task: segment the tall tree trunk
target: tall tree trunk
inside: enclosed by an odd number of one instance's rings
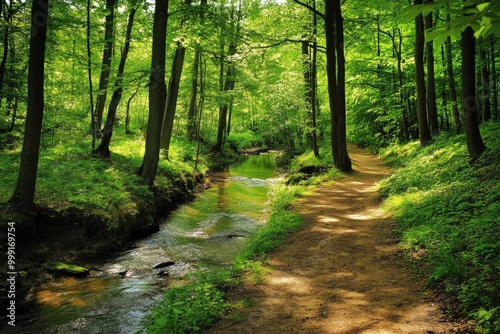
[[[317,28],[317,15],[315,11],[313,13],[313,32],[312,49],[311,84],[311,99],[312,127],[312,147],[315,157],[319,157],[319,152],[317,136],[317,98],[317,94],[316,90],[317,84]],[[316,10],[316,0],[313,0],[313,9]]]
[[[352,168],[351,162],[347,150],[346,127],[346,103],[345,80],[345,67],[344,44],[344,36],[343,19],[341,11],[341,5],[340,0],[334,1],[335,19],[336,42],[335,46],[337,55],[338,73],[338,96],[339,100],[338,127],[337,137],[338,138],[339,165],[337,168],[342,171],[350,171]]]
[[[165,114],[162,125],[162,130],[160,146],[163,150],[165,158],[169,158],[169,150],[173,129],[174,120],[176,111],[180,83],[184,61],[186,48],[178,41],[176,48],[172,65],[171,73],[168,86]],[[191,5],[191,0],[185,0],[185,4],[186,8]],[[180,24],[181,29],[185,23],[185,18],[183,18]]]
[[[499,107],[498,102],[499,104],[498,93],[498,80],[496,68],[495,46],[494,40],[494,36],[491,36],[491,42],[490,47],[491,53],[491,68],[492,76],[493,104],[493,110],[494,118],[495,120],[499,120]]]
[[[87,69],[89,85],[90,112],[91,127],[92,145],[91,143],[92,150],[95,149],[96,133],[95,129],[96,131],[94,112],[93,85],[92,82],[92,72],[91,49],[91,45],[90,38],[91,32],[90,28],[91,20],[91,0],[87,0],[87,20],[86,35],[87,57]]]
[[[446,52],[447,72],[449,84],[450,100],[451,100],[455,131],[456,133],[460,133],[462,130],[462,123],[460,118],[460,114],[458,108],[458,103],[456,87],[455,78],[453,70],[452,56],[451,43],[451,38],[449,35],[446,41]],[[451,20],[449,14],[447,14],[447,21]]]
[[[110,74],[113,46],[114,15],[115,3],[116,0],[106,0],[106,8],[107,14],[105,18],[105,22],[104,45],[101,71],[99,85],[99,90],[96,102],[95,116],[96,120],[96,128],[101,130],[103,114],[107,93],[108,82]]]
[[[198,78],[198,74],[200,63],[200,59],[201,53],[199,45],[196,45],[194,60],[192,71],[191,86],[191,93],[189,107],[188,112],[187,133],[187,137],[188,141],[192,141],[196,139],[196,130],[197,108]]]
[[[134,17],[137,9],[137,7],[133,6],[129,14],[124,47],[121,57],[114,86],[114,90],[109,107],[105,125],[103,131],[103,136],[100,144],[97,149],[92,152],[98,154],[101,156],[106,157],[110,157],[110,151],[109,147],[113,131],[116,113],[118,105],[122,97],[123,89],[123,76],[126,62],[130,46],[131,33],[134,21]]]
[[[140,86],[139,84],[136,88],[136,89],[132,94],[127,101],[126,111],[125,128],[125,133],[128,134],[130,133],[129,124],[130,126],[130,115],[131,103],[132,101],[139,91]]]
[[[325,20],[326,42],[327,70],[328,86],[330,107],[331,123],[331,137],[332,153],[335,167],[342,171],[347,171],[351,170],[351,163],[347,154],[345,134],[345,87],[340,87],[345,83],[344,78],[345,72],[341,69],[344,65],[342,37],[337,35],[343,35],[343,25],[340,10],[340,0],[331,1],[325,0]]]
[[[49,0],[33,0],[31,14],[31,32],[29,58],[28,83],[28,95],[24,137],[18,180],[11,201],[19,205],[25,210],[29,212],[33,210],[36,184],[39,152],[44,106],[44,67],[48,16]]]
[[[225,96],[222,98],[224,99],[219,109],[219,118],[217,134],[217,141],[214,148],[215,151],[220,152],[224,144],[227,128],[227,116],[229,105],[231,101],[231,97],[226,96],[234,90],[235,84],[234,72],[235,66],[234,61],[231,56],[235,56],[237,49],[237,43],[239,32],[239,15],[235,24],[235,8],[233,4],[231,10],[230,18],[231,24],[231,29],[232,33],[230,37],[228,48],[228,56],[226,57],[221,56],[220,79],[220,84],[223,88],[222,91]],[[224,77],[224,68],[227,67],[225,78]],[[224,53],[223,42],[222,45],[222,53]]]
[[[424,68],[424,24],[422,15],[420,13],[415,20],[416,33],[415,42],[415,68],[416,78],[417,100],[417,112],[420,144],[423,146],[427,145],[432,139],[427,120],[426,101],[425,75]],[[415,5],[423,3],[423,0],[415,0]]]
[[[436,96],[435,74],[434,61],[434,54],[433,41],[426,42],[426,51],[427,73],[427,116],[429,128],[431,135],[439,133],[438,117],[437,113]],[[425,29],[431,29],[433,26],[433,14],[431,11],[425,18]],[[434,0],[426,0],[425,3],[432,3]]]
[[[404,75],[402,67],[402,49],[403,39],[402,34],[400,28],[397,28],[399,38],[398,39],[398,45],[396,55],[397,53],[397,62],[398,76],[400,96],[400,103],[402,111],[403,131],[403,135],[406,142],[410,139],[409,123],[409,119],[407,113],[407,107],[405,101],[406,100],[405,93],[403,89],[404,83]]]
[[[153,28],[152,53],[151,70],[149,88],[149,110],[145,152],[143,161],[138,173],[143,178],[149,186],[153,187],[159,160],[160,145],[161,127],[164,114],[166,98],[165,71],[166,43],[166,33],[168,17],[168,0],[155,0],[155,10]]]
[[[7,59],[8,59],[9,45],[9,40],[10,32],[9,28],[12,21],[12,1],[8,4],[9,5],[5,4],[7,8],[5,11],[4,16],[5,23],[3,41],[3,53],[2,60],[0,64],[0,97],[3,90],[3,83],[5,75]],[[5,0],[1,0],[2,5]],[[2,13],[1,9],[0,13]]]
[[[478,116],[478,104],[476,96],[475,81],[475,43],[474,32],[471,27],[467,27],[462,33],[462,105],[464,122],[464,126],[468,151],[470,156],[475,159],[479,157],[486,148],[483,142],[480,134]]]
[[[481,74],[481,88],[482,110],[482,119],[486,122],[491,120],[491,108],[490,99],[491,85],[489,76],[488,61],[487,52],[485,48],[486,47],[485,43],[480,43],[482,44],[479,51],[480,64]]]
[[[306,116],[305,118],[306,122],[306,131],[307,141],[312,144],[312,107],[313,103],[312,90],[311,62],[311,57],[309,53],[309,43],[308,36],[304,34],[302,42],[302,66],[304,81],[304,92]]]

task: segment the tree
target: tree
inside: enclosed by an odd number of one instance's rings
[[[349,171],[352,169],[350,159],[347,153],[345,110],[346,105],[345,98],[345,66],[343,36],[343,20],[341,12],[340,0],[331,1],[325,0],[325,13],[324,18],[325,22],[326,42],[327,71],[331,121],[331,137],[332,153],[335,167],[342,171]]]
[[[168,158],[168,156],[173,128],[174,119],[177,106],[177,102],[179,91],[179,89],[185,56],[186,46],[179,41],[177,41],[176,49],[174,55],[167,93],[167,97],[165,109],[165,114],[162,125],[162,130],[160,146],[164,151],[165,158]],[[185,0],[186,11],[191,4],[191,0]],[[184,16],[181,20],[180,27],[182,28],[185,23],[186,17]]]
[[[168,0],[155,0],[155,8],[153,28],[152,53],[151,69],[149,87],[149,110],[145,152],[142,164],[139,169],[138,174],[145,179],[146,183],[153,188],[158,166],[160,146],[161,127],[164,113],[166,98],[165,71],[166,42],[168,15]]]
[[[31,12],[31,27],[28,76],[28,99],[23,146],[21,154],[21,160],[18,179],[11,201],[18,204],[28,212],[33,209],[37,175],[39,151],[44,107],[44,68],[47,28],[49,0],[33,0]]]
[[[422,14],[419,14],[415,19],[415,72],[417,96],[417,112],[419,132],[420,144],[423,146],[429,144],[432,139],[427,120],[425,79],[424,62],[424,23]],[[415,4],[419,4],[423,3],[423,0],[415,0]]]
[[[447,76],[449,84],[449,92],[452,105],[452,110],[455,128],[455,133],[460,133],[462,130],[462,124],[458,108],[457,96],[455,78],[453,70],[452,49],[451,36],[448,36],[446,40],[446,66]],[[446,20],[450,22],[450,14],[446,14]]]
[[[108,81],[110,76],[112,57],[112,53],[114,41],[114,15],[116,0],[106,0],[106,14],[105,21],[104,44],[102,60],[102,64],[99,85],[99,90],[96,102],[95,110],[96,128],[95,130],[101,129],[103,115],[107,94]]]
[[[229,96],[234,89],[236,81],[235,80],[235,61],[232,57],[236,54],[240,27],[240,13],[238,13],[235,23],[235,7],[232,3],[230,17],[230,32],[227,58],[224,54],[225,53],[224,32],[225,26],[221,26],[221,44],[220,67],[220,78],[219,85],[222,95],[222,101],[219,108],[219,119],[217,131],[217,139],[214,150],[218,152],[222,150],[227,132],[227,126],[228,122],[227,117],[228,109],[231,104],[232,96]],[[226,72],[224,77],[224,70],[226,67]]]
[[[436,101],[435,69],[434,68],[434,52],[433,41],[431,40],[426,42],[426,54],[427,76],[427,115],[429,130],[432,136],[439,132],[438,119]],[[431,11],[425,18],[425,29],[432,29],[433,25],[433,14]],[[427,3],[432,3],[434,0],[426,0]]]
[[[466,137],[466,141],[469,154],[474,159],[479,158],[486,148],[482,140],[479,129],[478,114],[478,103],[476,95],[475,78],[475,44],[474,31],[469,25],[462,33],[462,103],[464,126]]]
[[[123,78],[124,70],[130,46],[131,33],[134,21],[134,17],[138,7],[133,3],[131,7],[126,31],[125,42],[120,61],[114,86],[114,89],[109,106],[106,120],[100,145],[92,152],[104,157],[110,157],[110,151],[109,147],[113,131],[113,130],[117,108],[122,96],[123,88]]]

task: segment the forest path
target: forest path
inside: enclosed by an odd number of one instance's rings
[[[394,224],[383,216],[377,198],[376,183],[391,174],[390,170],[376,157],[357,147],[349,146],[349,152],[355,170],[333,184],[323,186],[296,202],[295,210],[303,216],[306,227],[290,236],[286,243],[271,255],[266,265],[269,270],[258,285],[246,284],[237,295],[251,300],[251,306],[244,311],[243,318],[236,322],[224,321],[208,332],[213,333],[266,333],[365,333],[451,333],[460,332],[459,325],[447,322],[439,310],[439,306],[427,297],[422,285],[402,264],[402,255],[396,240],[391,234]]]

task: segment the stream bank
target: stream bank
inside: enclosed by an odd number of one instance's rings
[[[49,277],[47,273],[42,273],[39,287],[30,291],[30,302],[26,306],[26,310],[20,310],[22,324],[37,325],[40,321],[59,322],[70,313],[79,312],[85,323],[94,321],[87,319],[95,316],[102,317],[117,315],[117,308],[127,312],[137,306],[141,309],[140,313],[149,308],[152,300],[171,283],[169,277],[181,276],[199,263],[222,264],[231,262],[237,249],[245,242],[246,237],[254,233],[260,223],[264,204],[267,199],[267,178],[274,177],[272,157],[266,156],[264,161],[240,169],[241,163],[225,171],[211,175],[213,183],[210,189],[197,193],[195,201],[181,207],[168,217],[168,224],[162,224],[159,232],[139,241],[127,251],[97,259],[94,252],[85,258],[81,251],[77,255],[78,263],[93,269],[89,278],[81,279]],[[79,319],[75,319],[67,326],[84,329],[94,325],[78,324]],[[50,256],[55,256],[54,252],[46,245],[45,252]],[[160,263],[167,263],[166,268],[152,269]],[[61,324],[51,328],[67,329],[66,325]],[[118,325],[117,321],[108,319],[110,324]],[[39,330],[51,331],[40,325]],[[258,170],[263,168],[268,171],[263,174]],[[118,296],[118,301],[107,301]],[[137,320],[138,315],[133,313],[132,318]],[[82,295],[74,291],[77,286]],[[58,236],[64,240],[64,236],[60,232]],[[225,251],[220,253],[220,247],[224,247]],[[71,255],[59,253],[67,258]]]

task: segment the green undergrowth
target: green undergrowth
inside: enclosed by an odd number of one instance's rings
[[[263,270],[263,263],[268,255],[276,248],[284,243],[288,235],[301,227],[303,223],[301,217],[291,209],[292,204],[305,188],[301,186],[288,186],[280,182],[269,193],[271,204],[271,212],[267,222],[248,242],[236,258],[230,270],[215,269],[197,272],[186,284],[169,288],[161,300],[155,307],[150,316],[145,319],[144,325],[146,333],[185,333],[196,332],[211,325],[218,319],[226,316],[233,317],[238,317],[238,310],[245,302],[241,300],[229,302],[226,297],[228,291],[247,279],[258,283]]]
[[[144,140],[141,134],[121,135],[114,136],[111,145],[111,158],[103,160],[92,155],[88,136],[80,138],[69,138],[54,145],[42,147],[40,153],[35,202],[43,211],[58,212],[76,212],[97,218],[108,223],[109,230],[116,229],[117,222],[123,217],[130,217],[138,214],[142,207],[154,207],[154,194],[136,173],[141,164],[144,150]],[[208,169],[202,153],[196,172],[193,170],[196,145],[182,142],[174,142],[169,159],[160,159],[156,186],[167,193],[171,188],[190,187],[197,176],[203,175]],[[3,149],[0,161],[0,202],[8,201],[14,190],[19,169],[21,142],[17,144]]]
[[[429,284],[443,286],[445,290],[460,302],[465,312],[477,320],[477,330],[486,333],[500,333],[500,144],[500,123],[484,124],[480,129],[488,150],[476,161],[470,161],[465,143],[465,135],[451,135],[444,133],[437,137],[433,143],[423,148],[416,142],[392,147],[383,151],[382,156],[387,163],[399,168],[393,176],[381,182],[380,189],[385,209],[395,217],[403,245],[413,256],[426,265]]]

